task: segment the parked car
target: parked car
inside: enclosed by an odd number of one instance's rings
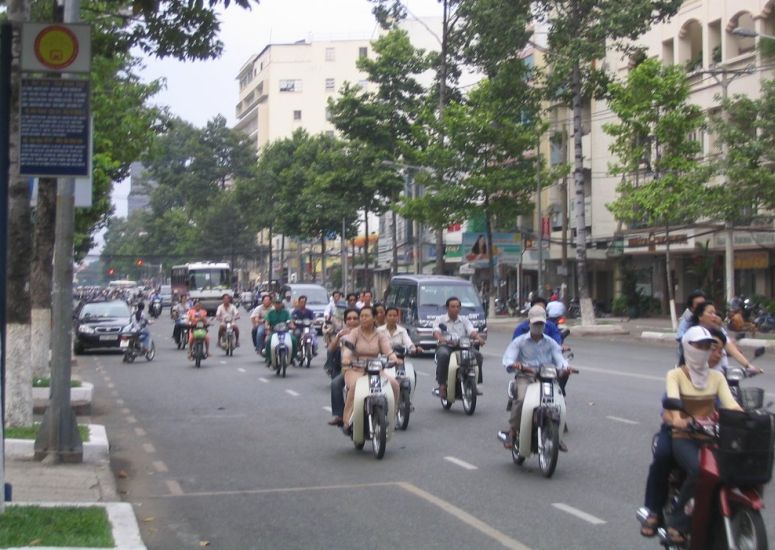
[[[74,316],[74,354],[80,354],[89,349],[119,349],[119,334],[122,328],[130,323],[131,311],[127,303],[122,300],[105,301],[82,303]]]
[[[470,281],[458,277],[430,275],[397,275],[392,278],[386,291],[384,301],[386,306],[394,306],[399,308],[401,322],[406,328],[414,343],[428,350],[435,349],[437,343],[433,336],[433,325],[436,318],[446,313],[446,300],[453,296],[461,299],[461,314],[470,320],[479,333],[486,336],[487,331],[486,316],[478,294],[474,286]]]
[[[172,303],[172,289],[171,285],[161,285],[159,293],[161,297],[162,307],[171,307]]]
[[[286,295],[289,291],[291,294],[291,303],[293,304],[299,296],[304,295],[307,297],[306,307],[314,312],[315,317],[313,324],[318,334],[322,333],[323,317],[326,307],[329,302],[329,298],[328,293],[324,287],[316,284],[298,283],[287,284],[282,287],[281,294]]]

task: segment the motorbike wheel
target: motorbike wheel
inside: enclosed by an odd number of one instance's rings
[[[546,422],[544,426],[540,428],[540,434],[538,444],[538,449],[539,467],[543,476],[549,479],[553,474],[557,464],[559,449],[559,426],[553,422]]]
[[[149,350],[146,352],[145,357],[148,362],[152,361],[155,357],[156,350],[155,349],[155,344],[151,341],[151,346]]]
[[[401,391],[400,398],[396,412],[396,429],[406,430],[408,426],[411,410],[411,405],[409,393]]]
[[[311,346],[309,343],[304,345],[304,357],[303,362],[306,367],[306,368],[310,368],[312,357],[312,351]]]
[[[129,363],[133,363],[135,359],[135,355],[131,350],[127,350],[125,353],[124,358],[125,362]]]
[[[196,368],[200,368],[201,366],[202,352],[202,345],[198,343],[199,344],[195,344],[194,353],[195,360],[195,364]]]
[[[734,547],[743,550],[765,550],[768,548],[766,527],[760,512],[749,508],[740,506],[736,508],[733,512],[731,520],[734,539]]]
[[[281,365],[282,377],[285,378],[286,376],[286,372],[287,368],[288,358],[286,353],[281,354]]]
[[[387,440],[387,413],[380,404],[373,408],[372,415],[373,422],[372,445],[372,449],[375,459],[382,459],[385,453]]]
[[[278,353],[274,354],[273,358],[276,377],[280,375],[282,359],[281,355],[278,351]]]
[[[470,416],[475,412],[477,401],[477,395],[474,383],[469,377],[462,383],[461,396],[465,413]]]
[[[356,443],[354,441],[354,446],[356,450],[360,450],[359,451],[363,449],[365,445],[365,440],[364,442]]]

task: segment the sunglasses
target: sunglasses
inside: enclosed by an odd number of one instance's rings
[[[698,342],[689,342],[691,343],[689,344],[698,349],[704,350],[708,350],[712,348],[710,347],[716,342],[710,341],[700,341]]]

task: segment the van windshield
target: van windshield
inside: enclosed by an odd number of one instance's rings
[[[296,299],[301,295],[305,295],[307,298],[307,305],[327,305],[329,301],[326,290],[323,288],[316,288],[306,288],[302,290],[295,290],[293,298]]]
[[[418,305],[425,307],[435,307],[439,309],[445,308],[445,304],[447,299],[454,296],[460,299],[462,308],[476,308],[479,304],[479,299],[474,290],[473,286],[465,285],[459,285],[431,284],[425,285],[421,284],[419,287]]]

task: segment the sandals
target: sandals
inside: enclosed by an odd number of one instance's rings
[[[676,529],[671,527],[670,526],[667,530],[668,539],[671,544],[682,545],[686,543],[686,539],[685,535]]]
[[[657,533],[657,529],[660,523],[658,518],[656,514],[650,514],[641,528],[640,531],[641,536],[648,538],[654,537]]]

